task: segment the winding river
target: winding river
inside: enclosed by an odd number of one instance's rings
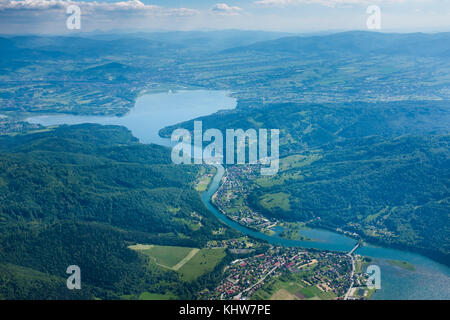
[[[161,128],[202,116],[208,115],[223,109],[231,109],[236,107],[236,100],[224,91],[188,90],[171,93],[157,93],[143,95],[138,99],[134,108],[126,115],[122,117],[80,116],[61,114],[36,116],[26,119],[32,123],[39,123],[46,126],[50,125],[92,123],[97,123],[105,125],[121,125],[127,127],[142,143],[153,143],[165,146],[172,146],[170,140],[162,138],[157,134]],[[358,249],[357,253],[366,256],[372,257],[381,269],[381,289],[374,294],[373,299],[450,299],[450,268],[418,254],[405,251],[368,245]],[[309,241],[297,241],[282,239],[276,235],[272,236],[266,235],[247,228],[229,219],[220,213],[211,203],[211,197],[219,187],[225,170],[219,166],[217,172],[207,191],[202,194],[202,199],[206,207],[221,221],[230,227],[250,236],[264,240],[274,245],[293,246],[347,252],[355,246],[355,240],[337,233],[318,229],[308,229],[302,231],[302,235],[313,240]],[[398,260],[407,261],[414,265],[415,271],[409,271],[390,264],[386,260]]]

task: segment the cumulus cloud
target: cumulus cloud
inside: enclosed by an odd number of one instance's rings
[[[69,16],[66,12],[66,8],[71,5],[78,5],[81,9],[81,32],[87,31],[119,29],[160,30],[229,29],[261,29],[281,31],[305,31],[359,29],[366,27],[366,9],[357,5],[366,6],[374,4],[381,5],[383,10],[383,28],[405,28],[409,30],[420,31],[424,28],[433,28],[437,30],[448,30],[448,14],[450,0],[250,0],[255,5],[246,5],[245,10],[224,2],[230,0],[216,0],[215,5],[205,9],[194,9],[199,0],[184,0],[185,6],[193,8],[174,8],[143,3],[142,1],[152,2],[152,0],[0,0],[0,29],[2,33],[16,34],[21,33],[68,33],[74,31],[66,29],[66,21]],[[304,5],[312,4],[327,6],[323,8],[309,8],[308,12],[300,17]],[[286,10],[259,10],[263,6],[276,6],[289,8]],[[356,10],[326,10],[327,7],[353,8]],[[398,4],[402,5],[392,11],[387,10],[388,4]],[[413,6],[426,3],[432,4],[426,8],[425,5]],[[420,15],[415,11],[421,9]]]
[[[145,4],[139,0],[127,0],[111,2],[104,0],[90,2],[85,0],[0,0],[0,28],[3,33],[64,33],[71,32],[66,26],[66,21],[70,15],[65,11],[69,6],[74,5],[79,6],[81,13],[81,29],[85,31],[119,29],[157,29],[161,28],[168,29],[175,27],[182,28],[193,19],[197,19],[201,12],[195,9],[185,8],[172,8]]]
[[[243,10],[239,7],[235,6],[229,6],[228,4],[224,3],[217,3],[212,9],[213,12],[217,14],[224,15],[236,15]]]
[[[253,3],[260,6],[275,6],[284,7],[289,5],[302,4],[318,4],[330,7],[335,7],[341,5],[366,5],[370,4],[395,3],[404,3],[410,1],[410,2],[419,1],[424,2],[428,0],[366,0],[258,0]]]
[[[114,2],[99,2],[95,1],[91,2],[83,1],[59,0],[26,0],[8,1],[0,1],[0,11],[15,10],[32,10],[36,11],[64,9],[71,5],[76,5],[80,7],[83,13],[108,12],[120,11],[141,13],[145,14],[172,15],[180,16],[189,15],[194,15],[198,13],[198,11],[194,9],[184,8],[165,8],[154,5],[147,5],[138,0],[133,0]]]

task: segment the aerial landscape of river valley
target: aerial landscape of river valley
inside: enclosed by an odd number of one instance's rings
[[[194,90],[188,91],[167,92],[143,95],[137,100],[136,105],[128,114],[123,117],[75,116],[71,115],[44,115],[26,119],[31,123],[38,123],[45,126],[50,126],[66,124],[97,123],[104,125],[124,125],[142,142],[171,146],[170,140],[159,137],[158,132],[164,127],[195,118],[208,115],[223,109],[235,108],[236,100],[230,97],[230,93],[223,91]],[[450,283],[450,268],[414,253],[365,244],[357,250],[357,254],[374,258],[377,264],[381,265],[382,275],[382,289],[373,295],[373,299],[450,299],[448,290]],[[302,231],[302,235],[311,239],[307,241],[297,241],[280,238],[276,235],[270,236],[247,228],[229,219],[218,211],[211,203],[211,198],[218,188],[224,173],[224,168],[220,166],[207,190],[202,195],[202,200],[207,208],[219,219],[230,227],[255,238],[260,239],[274,245],[279,245],[289,247],[301,247],[335,251],[349,252],[356,244],[355,240],[344,235],[321,229],[306,229]],[[395,260],[406,261],[414,265],[414,270],[409,270],[390,264],[386,260]]]
[[[274,316],[280,299],[296,308],[313,300],[334,300],[330,304],[348,305],[343,300],[406,300],[450,300],[450,32],[365,30],[366,26],[314,32],[281,31],[281,24],[271,31],[224,29],[204,31],[190,30],[188,21],[215,18],[214,23],[243,19],[252,24],[251,11],[268,13],[264,25],[270,27],[275,15],[291,11],[297,24],[303,21],[295,16],[296,8],[331,10],[336,14],[358,9],[363,19],[366,11],[358,1],[279,1],[253,1],[242,8],[229,4],[204,4],[196,10],[169,8],[159,0],[154,3],[135,1],[81,3],[84,30],[58,34],[38,29],[0,35],[0,300],[167,300],[186,306],[185,310],[161,303],[168,313],[187,311],[186,300],[202,307],[235,299],[240,306],[248,304],[273,306]],[[172,31],[88,29],[96,21],[90,19],[100,7],[105,18],[118,13],[169,20],[175,17],[186,22],[187,30],[169,22]],[[49,10],[66,18],[66,2],[20,1],[0,2],[0,23],[11,12],[38,15]],[[416,1],[383,1],[383,11],[395,5],[398,13]],[[348,24],[358,20],[348,16]]]

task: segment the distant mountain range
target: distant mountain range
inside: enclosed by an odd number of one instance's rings
[[[371,32],[364,32],[356,31],[320,36],[306,36],[304,37],[292,36],[269,41],[260,42],[246,46],[228,49],[222,52],[228,54],[246,52],[250,52],[264,54],[283,53],[296,54],[315,54],[344,55],[375,54],[398,55],[435,56],[449,57],[450,53],[450,33],[426,34],[421,33],[405,34],[390,34]]]
[[[372,54],[434,56],[449,57],[450,53],[450,33],[425,34],[421,33],[405,34],[390,34],[358,31],[316,36],[287,36],[283,33],[250,32],[234,31],[198,32],[137,33],[116,35],[105,34],[88,37],[78,36],[21,36],[5,38],[0,38],[0,53],[3,58],[26,56],[37,58],[49,57],[53,55],[75,56],[128,55],[136,56],[147,55],[172,54],[181,52],[215,52],[223,54],[253,53],[260,54],[272,54],[276,53],[302,55],[351,55]]]

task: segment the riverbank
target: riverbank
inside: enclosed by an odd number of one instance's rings
[[[375,292],[369,292],[372,299],[450,299],[450,293],[447,289],[450,285],[450,271],[448,267],[416,253],[377,246],[367,243],[356,251],[358,255],[369,257],[381,268],[383,283],[382,288]],[[271,236],[249,229],[230,219],[219,211],[212,203],[212,198],[219,187],[225,172],[223,168],[218,168],[216,175],[207,191],[202,194],[202,200],[207,208],[221,221],[230,227],[256,239],[261,240],[273,245],[287,247],[300,247],[328,251],[349,252],[355,245],[355,239],[331,231],[320,229],[304,230],[307,236],[316,241],[293,241]],[[388,264],[387,260],[399,260],[411,263],[416,268],[414,272]]]
[[[335,228],[322,224],[316,221],[315,222],[306,224],[309,227],[314,228],[318,228],[327,230],[341,234],[352,238],[356,240],[356,241],[361,240],[366,244],[370,246],[388,247],[392,249],[406,251],[424,256],[440,264],[450,267],[450,257],[445,256],[435,252],[431,252],[428,250],[423,250],[419,248],[393,242],[389,242],[383,241],[383,239],[372,237],[354,232],[346,231],[339,228]]]
[[[141,142],[159,144],[165,146],[170,146],[169,141],[158,136],[158,132],[162,126],[170,125],[195,118],[200,114],[207,115],[222,109],[226,104],[234,109],[236,101],[228,96],[228,92],[210,93],[204,91],[194,92],[181,91],[173,94],[162,93],[146,95],[139,98],[133,111],[123,118],[117,118],[97,117],[75,117],[71,115],[64,115],[46,116],[42,118],[37,117],[36,121],[46,125],[86,123],[112,124],[126,126]],[[383,284],[382,290],[374,294],[374,299],[450,299],[450,294],[448,290],[450,286],[450,269],[429,259],[413,253],[370,245],[358,249],[358,254],[376,258],[377,263],[381,265]],[[355,240],[338,233],[320,229],[305,230],[306,236],[316,241],[296,241],[277,238],[245,228],[221,214],[211,203],[211,198],[219,186],[224,168],[218,169],[206,191],[202,193],[201,198],[208,210],[229,227],[249,236],[272,244],[287,247],[300,247],[321,250],[348,252],[355,246]],[[415,266],[416,271],[412,272],[389,264],[383,260],[400,260],[409,262]]]

